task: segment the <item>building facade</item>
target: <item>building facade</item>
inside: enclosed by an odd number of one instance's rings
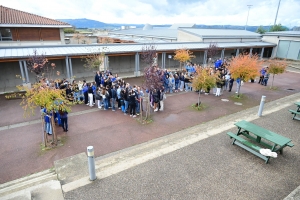
[[[148,28],[144,30],[132,29],[114,32],[111,32],[107,35],[112,38],[117,36],[121,38],[127,37],[135,43],[83,44],[65,44],[65,38],[63,32],[63,28],[72,27],[65,23],[12,9],[0,6],[1,16],[7,16],[1,19],[0,62],[0,92],[12,91],[16,89],[16,85],[25,85],[35,82],[35,76],[27,70],[26,61],[35,50],[39,54],[44,54],[50,61],[56,63],[56,70],[61,73],[55,78],[80,79],[84,79],[93,80],[95,70],[87,70],[83,67],[84,63],[82,58],[86,55],[103,52],[105,55],[103,65],[101,69],[110,69],[113,73],[117,73],[123,77],[130,77],[142,75],[145,67],[141,59],[142,48],[150,44],[156,47],[158,55],[158,64],[160,68],[169,69],[179,68],[179,62],[173,60],[175,49],[187,48],[191,50],[196,57],[191,62],[206,65],[208,59],[207,50],[211,42],[217,43],[219,49],[218,53],[214,59],[235,56],[246,51],[250,54],[258,54],[262,58],[267,58],[271,56],[272,51],[276,44],[262,41],[261,35],[245,31],[233,31],[227,32],[223,30],[211,30],[195,29],[192,25],[188,28],[180,27],[169,29],[154,29]],[[20,16],[15,19],[11,16]]]

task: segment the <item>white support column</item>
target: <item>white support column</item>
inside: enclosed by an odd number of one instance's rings
[[[69,68],[69,64],[68,60],[69,62],[68,55],[65,59],[66,64],[66,68],[67,74],[66,75],[67,79],[70,79],[70,73]]]
[[[104,68],[105,70],[109,70],[109,59],[107,55],[105,55],[104,58]]]
[[[221,54],[221,59],[223,62],[224,59],[225,49],[222,49]]]
[[[239,49],[237,49],[236,54],[237,57],[239,54]]]
[[[23,84],[26,83],[26,77],[24,75],[23,63],[20,59],[19,62],[19,63],[21,74]]]
[[[162,54],[162,68],[165,69],[166,67],[166,54],[164,51]]]
[[[264,47],[262,47],[260,58],[261,59],[263,59]]]
[[[208,50],[205,50],[204,52],[203,63],[205,67],[207,64],[207,54]]]
[[[250,50],[249,55],[252,56],[252,54],[253,48],[250,48]]]
[[[69,58],[69,66],[70,78],[73,79],[73,75],[72,62],[71,58]]]
[[[30,83],[28,73],[27,64],[26,66],[26,61],[23,61],[24,68],[26,79],[26,83]]]
[[[140,76],[140,70],[139,59],[139,55],[138,51],[135,55],[135,67],[134,76]]]

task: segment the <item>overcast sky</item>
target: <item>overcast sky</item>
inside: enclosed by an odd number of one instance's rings
[[[0,5],[54,19],[73,19],[84,18],[91,19],[107,23],[156,24],[190,23],[210,25],[245,25],[247,19],[248,9],[247,5],[253,5],[250,10],[249,14],[248,25],[273,25],[279,0],[0,0]],[[281,0],[280,7],[278,15],[277,22],[289,27],[300,26],[300,0]]]

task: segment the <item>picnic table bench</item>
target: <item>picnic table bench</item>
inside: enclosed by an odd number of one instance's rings
[[[292,115],[293,113],[293,119],[292,117],[293,121],[295,119],[300,120],[300,117],[298,117],[296,116],[299,115],[300,116],[300,102],[296,102],[295,105],[297,106],[297,110],[295,110],[289,109],[289,113],[290,111]]]
[[[271,150],[273,152],[277,152],[279,151],[281,155],[283,152],[283,148],[287,146],[291,147],[295,146],[291,143],[291,139],[290,139],[278,134],[259,126],[244,120],[236,123],[234,124],[238,127],[238,132],[235,134],[231,132],[226,133],[233,139],[232,145],[233,144],[235,144],[241,147],[259,157],[266,161],[264,162],[267,164],[270,158],[270,156],[266,156],[261,154],[260,151],[262,148],[266,148]],[[250,141],[253,141],[257,144],[255,144]],[[241,135],[245,136],[243,137],[239,136]]]

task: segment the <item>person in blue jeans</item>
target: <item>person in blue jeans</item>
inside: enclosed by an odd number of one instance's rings
[[[129,83],[126,83],[125,91],[124,98],[125,109],[124,114],[126,115],[128,111],[129,104],[129,100],[128,96],[129,98],[130,87]]]
[[[144,94],[140,87],[138,85],[137,89],[136,94],[137,92],[136,108],[136,114],[139,115],[140,113],[140,109],[143,99]]]
[[[44,115],[45,127],[44,126],[45,131],[48,135],[52,135],[52,129],[51,118],[52,114],[48,112],[47,112],[46,108],[42,108],[42,112],[43,112],[42,114]]]
[[[67,132],[68,130],[68,113],[69,112],[60,110],[59,113],[60,113],[62,126],[64,132]]]
[[[115,104],[117,96],[117,92],[115,86],[116,85],[113,85],[111,91],[111,103],[112,111],[115,111]]]

